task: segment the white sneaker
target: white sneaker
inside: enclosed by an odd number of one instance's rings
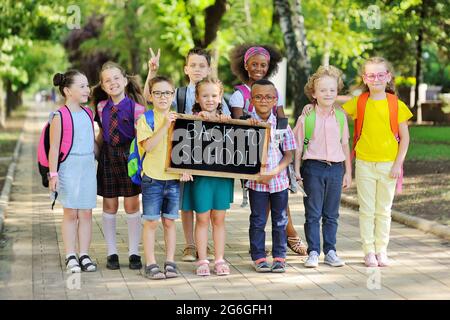
[[[345,262],[343,261],[339,258],[334,250],[330,250],[325,256],[324,261],[324,263],[333,267],[341,267],[345,265]]]
[[[317,252],[315,251],[311,251],[307,259],[304,264],[305,267],[310,268],[314,268],[318,267],[319,261],[319,256]]]

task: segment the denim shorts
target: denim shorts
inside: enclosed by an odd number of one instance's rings
[[[142,184],[143,220],[159,220],[161,217],[174,220],[179,218],[179,207],[180,195],[179,180],[157,180],[144,175],[142,180]]]

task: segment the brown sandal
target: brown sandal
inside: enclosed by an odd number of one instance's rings
[[[294,252],[300,255],[301,256],[307,256],[307,247],[304,243],[299,236],[295,237],[287,237],[287,246]]]

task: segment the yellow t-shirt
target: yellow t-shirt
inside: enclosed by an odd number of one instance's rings
[[[151,178],[159,180],[178,180],[180,176],[179,174],[172,174],[165,172],[165,167],[167,151],[168,135],[168,131],[160,141],[151,151],[147,153],[143,162],[143,173]],[[139,143],[153,136],[154,132],[147,123],[144,115],[142,115],[137,122],[137,140],[139,148],[143,151],[142,145]],[[165,118],[164,114],[154,110],[154,126],[155,132],[161,128],[164,124]]]
[[[367,161],[380,162],[395,161],[398,151],[398,143],[394,136],[390,127],[389,110],[387,98],[383,100],[373,100],[369,97],[367,101],[365,112],[362,132],[359,140],[356,145],[356,158],[362,160]],[[399,100],[398,103],[398,122],[399,124],[410,119],[413,115],[405,103]],[[343,105],[343,109],[355,120],[357,116],[357,103],[358,97],[354,97]]]

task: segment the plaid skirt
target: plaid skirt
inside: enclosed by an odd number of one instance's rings
[[[135,196],[141,193],[141,187],[132,183],[127,170],[127,160],[128,160],[130,144],[126,144],[113,147],[106,143],[104,143],[101,149],[98,163],[97,174],[97,194],[105,198],[128,197]]]

